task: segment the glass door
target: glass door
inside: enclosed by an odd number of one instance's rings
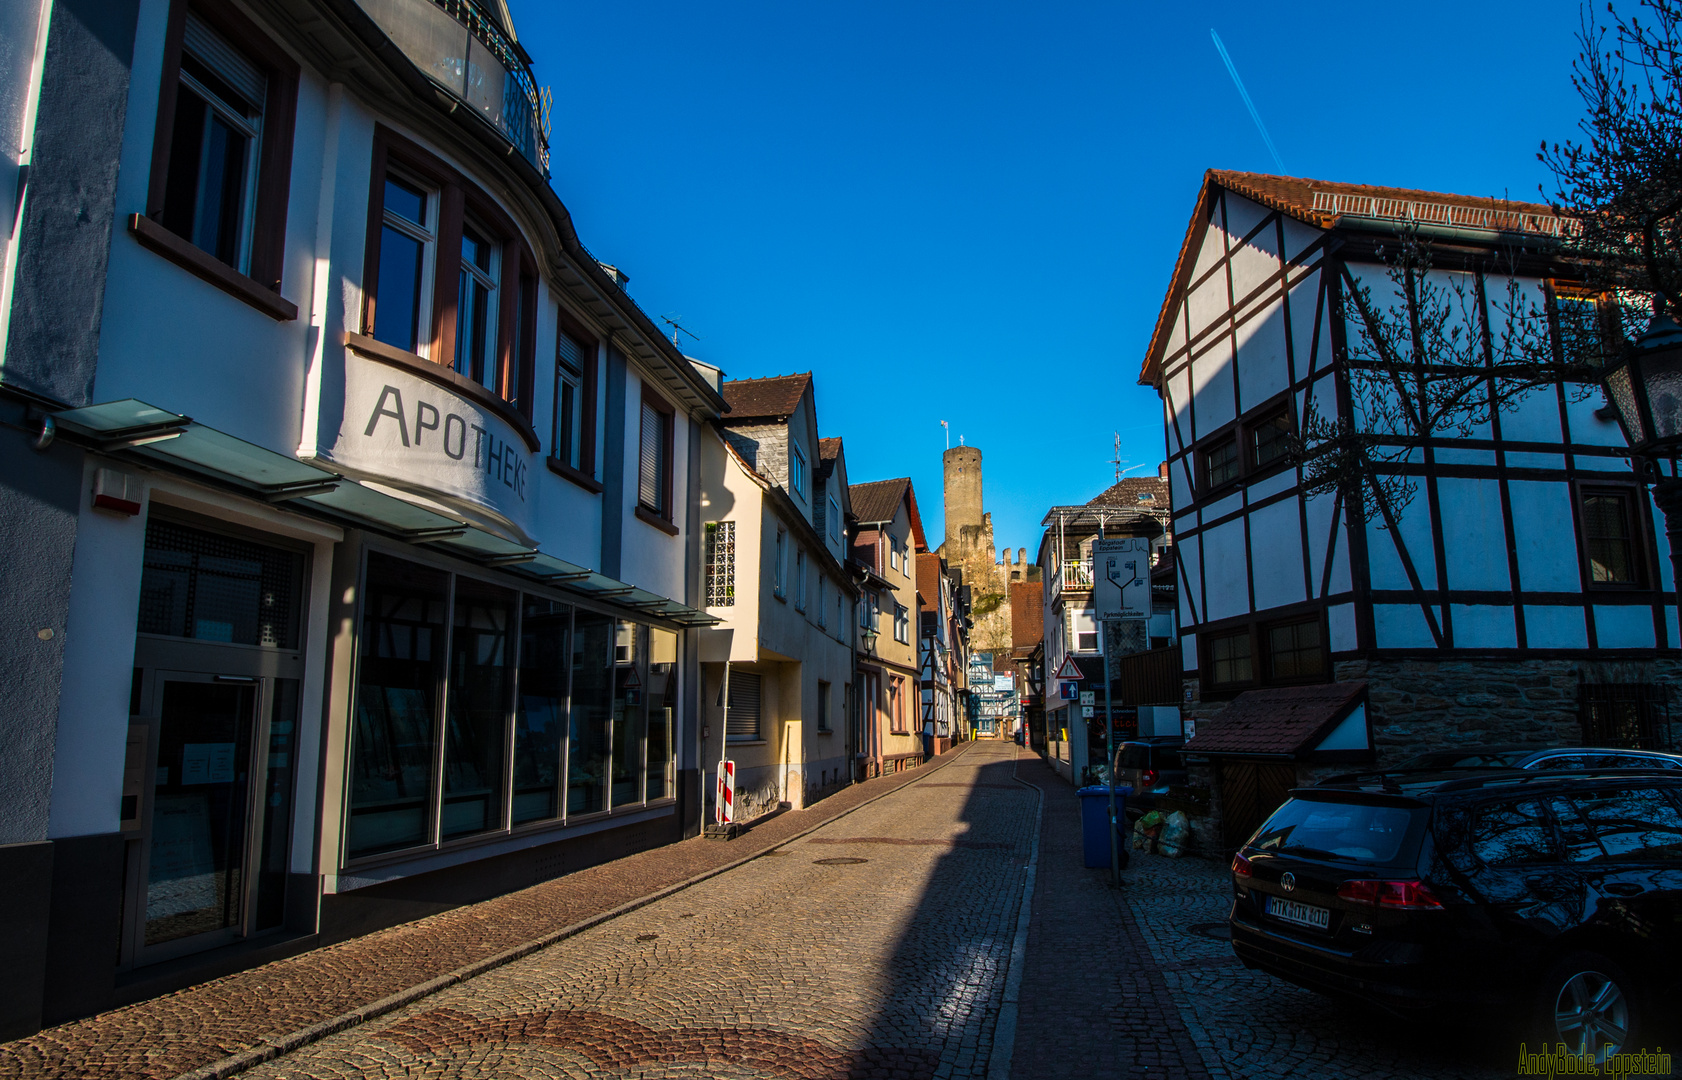
[[[215,944],[206,934],[231,939],[244,930],[251,873],[251,838],[253,831],[253,778],[261,683],[256,678],[228,681],[205,675],[160,673],[156,681],[157,731],[148,823],[143,841],[144,893],[139,945],[146,951],[195,937],[194,948]]]

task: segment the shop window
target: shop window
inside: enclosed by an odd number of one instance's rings
[[[615,689],[610,737],[611,753],[611,808],[642,802],[641,774],[645,750],[646,716],[644,709],[645,681],[641,674],[646,665],[648,628],[622,621],[619,625],[620,639],[629,645],[616,650]]]
[[[1311,619],[1267,627],[1265,631],[1269,676],[1272,681],[1287,681],[1319,678],[1325,675],[1327,666],[1320,621],[1317,616]]]
[[[726,730],[727,741],[758,741],[761,737],[761,676],[755,673],[736,670],[729,673],[729,689],[727,705]]]
[[[832,730],[831,717],[831,686],[829,682],[820,680],[817,685],[817,730],[821,732],[827,732]]]
[[[444,784],[440,834],[444,840],[501,828],[506,792],[504,761],[513,688],[513,641],[516,595],[513,591],[468,578],[456,578],[444,746]]]
[[[569,717],[569,742],[567,786],[567,815],[593,814],[605,809],[608,753],[608,726],[612,714],[614,693],[615,620],[610,616],[580,609],[576,615],[573,641],[571,710]]]
[[[572,606],[550,599],[525,596],[522,612],[519,681],[513,751],[514,772],[511,820],[514,825],[557,818],[561,812],[562,780],[560,769],[565,743],[572,614]]]
[[[443,161],[382,127],[376,130],[364,280],[363,333],[386,345],[437,362],[530,420],[537,284],[536,262],[510,218],[490,198]]]
[[[571,329],[563,316],[557,330],[555,377],[555,403],[551,439],[551,460],[590,479],[594,475],[596,373],[597,369],[597,346],[593,339]]]
[[[434,752],[446,653],[449,574],[372,552],[365,570],[346,846],[351,859],[426,844],[431,838],[431,818],[435,779]]]
[[[1237,440],[1230,437],[1212,445],[1203,451],[1205,485],[1207,490],[1214,490],[1238,479],[1240,466]]]
[[[303,554],[187,526],[155,516],[147,524],[138,625],[139,633],[284,649],[298,648],[304,562]]]
[[[1251,452],[1251,468],[1260,470],[1286,458],[1290,450],[1292,432],[1291,415],[1289,409],[1281,408],[1248,427],[1248,440]]]
[[[176,0],[171,9],[146,215],[215,261],[277,292],[281,276],[298,76],[297,64],[254,25],[225,4],[201,9]]]
[[[1584,489],[1579,492],[1579,507],[1588,579],[1591,586],[1640,586],[1646,581],[1642,570],[1646,559],[1639,539],[1641,532],[1633,489]]]
[[[732,521],[708,523],[704,526],[706,579],[705,584],[705,604],[709,607],[734,606],[736,523]]]
[[[1252,659],[1252,638],[1248,629],[1226,633],[1205,635],[1205,642],[1209,683],[1215,686],[1241,685],[1255,681]]]
[[[671,521],[672,476],[673,411],[664,401],[646,390],[642,399],[639,441],[639,507],[665,521]]]
[[[677,703],[676,675],[678,656],[678,636],[672,632],[650,627],[647,685],[647,721],[645,783],[645,799],[649,801],[675,796],[675,761],[672,753],[675,735],[675,710]]]

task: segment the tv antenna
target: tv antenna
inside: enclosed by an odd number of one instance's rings
[[[1108,463],[1115,465],[1115,482],[1119,483],[1122,478],[1122,465],[1126,463],[1120,458],[1120,443],[1119,432],[1115,432],[1113,438],[1113,456]]]
[[[702,340],[699,336],[681,326],[676,320],[680,315],[674,317],[662,315],[660,319],[672,327],[672,342],[674,346],[681,348],[678,335],[682,333],[697,341]]]

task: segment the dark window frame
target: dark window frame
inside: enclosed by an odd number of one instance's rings
[[[1289,447],[1279,455],[1264,462],[1259,460],[1257,434],[1282,417],[1285,421],[1284,435],[1288,439],[1296,434],[1296,422],[1294,412],[1287,402],[1281,402],[1275,406],[1259,413],[1257,419],[1244,423],[1245,463],[1247,477],[1257,478],[1285,467],[1289,459]]]
[[[1261,648],[1252,650],[1252,673],[1260,672],[1258,679],[1262,684],[1269,686],[1314,684],[1329,681],[1332,672],[1328,640],[1328,626],[1322,612],[1316,612],[1309,615],[1271,620],[1260,624],[1255,636]],[[1271,644],[1272,631],[1313,624],[1319,635],[1320,670],[1316,673],[1281,676],[1274,670],[1275,660]]]
[[[600,365],[601,339],[562,308],[557,313],[556,349],[550,449],[548,464],[552,470],[596,493],[602,490],[595,477],[596,467],[597,397]],[[579,422],[579,457],[577,462],[570,462],[559,451],[561,363],[559,355],[559,342],[563,334],[581,347]]]
[[[300,71],[297,61],[245,15],[228,4],[171,0],[167,19],[158,106],[144,217],[160,229],[150,230],[135,223],[130,227],[144,241],[150,231],[163,231],[161,225],[168,181],[188,8],[267,75],[257,166],[256,193],[252,208],[251,238],[247,272],[242,272],[182,238],[183,244],[147,243],[149,247],[237,297],[273,315],[269,305],[249,295],[245,282],[279,296],[283,274],[291,171]]]
[[[1243,450],[1239,443],[1239,431],[1235,428],[1220,437],[1212,439],[1198,450],[1199,478],[1205,495],[1210,495],[1236,487],[1244,479]],[[1213,456],[1216,450],[1232,449],[1232,475],[1218,481],[1212,479]]]
[[[1654,545],[1650,540],[1652,529],[1643,489],[1634,484],[1620,483],[1610,478],[1606,480],[1573,480],[1571,484],[1572,505],[1579,550],[1579,569],[1584,592],[1642,592],[1651,590],[1659,579],[1654,561]],[[1594,580],[1590,556],[1590,539],[1585,505],[1586,499],[1598,496],[1616,496],[1625,500],[1625,522],[1629,529],[1630,549],[1630,565],[1635,580],[1627,582],[1598,582]]]
[[[1198,637],[1201,680],[1205,685],[1215,690],[1247,689],[1261,685],[1259,649],[1255,625],[1245,626],[1212,632],[1200,631]],[[1246,639],[1249,645],[1250,674],[1248,679],[1220,682],[1214,681],[1215,659],[1213,655],[1213,645],[1217,640],[1240,639]]]
[[[651,516],[669,527],[674,523],[673,502],[675,455],[675,407],[645,384],[642,389],[639,408],[638,498],[637,508],[644,520]],[[643,406],[649,407],[661,417],[660,447],[659,452],[664,464],[660,481],[660,506],[650,506],[642,499],[641,447],[646,434],[643,429],[644,419]]]
[[[536,312],[540,298],[537,261],[517,224],[479,185],[435,155],[383,125],[375,125],[362,285],[361,332],[371,338],[376,336],[381,234],[384,226],[385,181],[391,170],[417,178],[435,189],[439,204],[431,287],[430,325],[422,329],[428,354],[421,358],[453,372],[455,359],[462,235],[467,218],[494,234],[501,254],[495,358],[500,367],[501,394],[485,389],[531,423],[534,411]]]

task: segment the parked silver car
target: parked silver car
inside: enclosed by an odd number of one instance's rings
[[[1682,755],[1652,751],[1613,748],[1577,747],[1537,749],[1532,746],[1504,745],[1429,752],[1417,755],[1399,764],[1396,769],[1509,768],[1532,770],[1682,769]]]

